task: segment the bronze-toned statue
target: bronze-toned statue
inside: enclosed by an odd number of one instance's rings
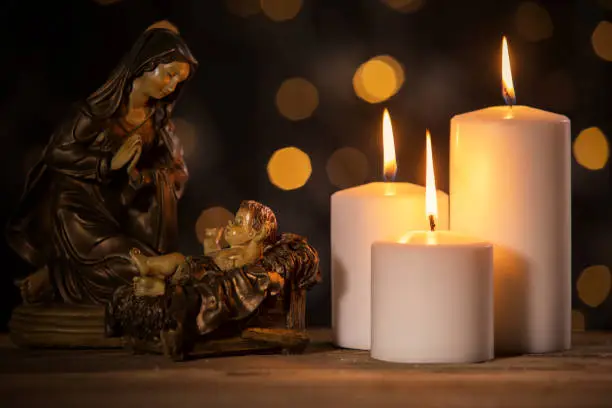
[[[177,252],[177,205],[188,177],[187,171],[171,120],[172,110],[186,82],[195,72],[197,62],[174,26],[166,21],[150,26],[139,38],[104,85],[75,108],[52,136],[39,161],[30,171],[21,202],[7,229],[7,241],[19,255],[38,270],[20,283],[24,304],[14,309],[9,326],[13,343],[28,347],[119,347],[125,339],[135,350],[164,352],[178,360],[193,349],[195,343],[213,345],[211,350],[225,352],[229,346],[215,348],[213,338],[233,339],[244,352],[271,342],[283,349],[304,346],[308,339],[304,331],[306,291],[321,279],[318,254],[303,238],[292,234],[277,235],[277,220],[271,209],[255,201],[244,201],[227,228],[207,230],[203,256],[186,257]],[[219,245],[222,235],[229,244],[227,249]]]
[[[133,344],[145,344],[144,349],[160,349],[177,360],[183,358],[198,340],[204,341],[217,331],[238,333],[250,325],[262,325],[256,317],[266,313],[266,306],[280,296],[284,299],[287,318],[281,325],[291,329],[304,330],[305,292],[321,280],[317,250],[310,246],[304,238],[293,234],[284,234],[277,238],[277,221],[271,209],[255,201],[243,201],[235,217],[223,231],[230,248],[223,248],[205,242],[205,256],[185,257],[177,253],[148,258],[134,250],[132,254],[143,276],[136,278],[133,284],[118,289],[108,311],[110,335],[128,337]],[[220,237],[220,231],[211,231],[210,238]]]
[[[143,255],[154,256],[174,250],[177,243],[177,201],[181,196],[188,174],[171,120],[172,110],[185,82],[195,73],[197,62],[174,26],[167,22],[160,22],[147,29],[112,73],[106,83],[81,103],[76,106],[52,136],[39,161],[29,172],[23,196],[16,213],[9,222],[7,236],[9,244],[22,258],[39,269],[20,283],[24,303],[33,303],[48,300],[73,304],[105,304],[117,288],[132,281],[139,271],[129,256],[130,249],[137,248]]]
[[[214,228],[208,229],[204,243],[204,255],[212,259],[215,265],[215,269],[226,271],[252,264],[262,257],[265,247],[277,242],[277,223],[275,215],[269,207],[254,201],[243,201],[233,220],[226,228]],[[135,294],[143,296],[155,296],[164,293],[164,279],[173,276],[178,268],[185,267],[186,258],[180,253],[173,253],[152,257],[148,257],[141,253],[138,248],[133,248],[131,252],[132,259],[139,269],[140,277],[135,278],[134,285]],[[278,286],[282,285],[282,277],[274,272],[269,272],[271,278]],[[230,247],[222,248],[219,243],[222,233]]]

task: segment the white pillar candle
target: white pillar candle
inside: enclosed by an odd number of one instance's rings
[[[494,246],[495,346],[497,352],[540,353],[557,351],[569,348],[571,337],[571,310],[570,167],[570,120],[564,116],[524,106],[499,106],[455,116],[451,121],[450,164],[451,229],[492,242]],[[504,38],[504,88],[511,104],[514,98],[506,43]]]
[[[407,363],[474,363],[493,359],[493,298],[492,245],[446,231],[416,232],[397,242],[375,242],[372,247],[372,332],[371,357],[383,361]]]
[[[371,292],[371,246],[374,241],[400,236],[410,230],[422,230],[427,228],[427,221],[425,217],[425,187],[407,183],[371,183],[365,185],[336,192],[331,199],[331,227],[332,327],[334,344],[346,348],[365,350],[370,350],[371,326],[371,308],[370,304]],[[438,191],[441,217],[439,222],[442,228],[448,229],[448,194]]]
[[[402,235],[409,230],[425,229],[428,221],[423,217],[425,210],[425,187],[407,183],[378,182],[338,191],[331,196],[331,259],[332,323],[333,341],[337,346],[354,349],[369,350],[371,337],[371,246],[374,241]],[[385,172],[391,172],[393,178],[396,167],[393,149],[393,138],[390,119],[386,110],[383,125],[383,133],[385,153]],[[448,195],[443,192],[437,192],[440,208],[440,228],[448,228]]]
[[[429,219],[431,231],[409,232],[401,240],[377,242],[372,245],[372,338],[371,357],[380,360],[407,363],[469,363],[485,361],[493,358],[493,334],[492,245],[446,231],[434,232],[438,210],[431,139],[428,131],[426,136],[427,158],[426,211],[421,213],[422,219]]]

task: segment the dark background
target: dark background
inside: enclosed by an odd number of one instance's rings
[[[224,0],[108,1],[106,6],[91,0],[29,2],[17,0],[4,2],[0,70],[1,192],[0,225],[17,205],[28,170],[71,103],[82,98],[100,86],[123,54],[146,27],[163,18],[177,25],[201,65],[174,112],[184,136],[191,178],[179,208],[183,252],[201,253],[194,227],[202,211],[216,205],[234,211],[242,199],[260,200],[276,210],[281,230],[307,235],[320,252],[325,282],[310,293],[308,315],[312,325],[330,324],[329,234],[329,196],[339,188],[330,183],[328,161],[337,148],[354,147],[367,156],[366,173],[345,162],[345,179],[352,184],[381,179],[380,121],[383,107],[389,107],[394,123],[399,169],[397,180],[424,184],[424,128],[430,128],[436,152],[438,188],[448,192],[448,139],[450,118],[456,114],[503,103],[500,88],[500,36],[508,35],[518,103],[551,110],[571,117],[573,139],[585,128],[596,126],[605,134],[612,134],[610,110],[611,64],[596,54],[591,37],[599,22],[612,19],[612,2],[589,0],[572,1],[554,0],[536,2],[546,11],[521,17],[516,13],[524,2],[504,0],[429,0],[416,13],[400,13],[379,0],[305,0],[296,18],[277,23],[261,12],[239,17]],[[592,172],[573,161],[573,278],[576,283],[583,269],[592,265],[612,266],[612,228],[609,166]],[[380,54],[391,55],[404,66],[405,83],[396,95],[381,104],[371,104],[356,97],[351,81],[359,65]],[[599,274],[585,276],[584,287],[575,286],[573,304],[576,329],[612,329],[612,306],[607,269],[599,268]],[[271,184],[265,167],[274,150],[294,145],[309,155],[313,173],[304,186],[287,192]],[[283,80],[294,77],[304,77],[318,89],[318,106],[309,118],[294,122],[278,114],[274,97]],[[0,325],[4,327],[19,298],[12,280],[32,271],[1,241]],[[582,301],[590,290],[598,300],[596,307]],[[612,34],[599,39],[603,47],[612,48]]]

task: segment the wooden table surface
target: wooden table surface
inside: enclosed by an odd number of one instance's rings
[[[501,358],[485,363],[469,365],[410,365],[385,363],[372,360],[366,352],[336,349],[331,346],[329,329],[311,330],[312,343],[305,354],[293,356],[271,355],[230,356],[174,363],[161,356],[142,355],[134,356],[120,350],[33,351],[15,349],[4,335],[0,339],[0,406],[5,407],[137,407],[236,407],[241,406],[292,407],[388,407],[392,406],[481,408],[486,407],[540,408],[553,407],[612,407],[612,333],[574,333],[573,349],[562,353]]]

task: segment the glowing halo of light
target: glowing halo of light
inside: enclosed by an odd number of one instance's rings
[[[603,60],[612,62],[612,23],[605,21],[601,21],[594,30],[591,39],[593,49],[596,54]]]
[[[359,66],[356,71],[353,77],[353,87],[356,95],[365,101],[373,104],[382,102],[387,100],[399,92],[403,85],[405,80],[404,70],[401,64],[395,59],[388,55],[381,55],[372,58]]]
[[[310,178],[312,171],[312,166],[308,154],[296,147],[291,146],[276,150],[269,159],[267,167],[267,171],[270,182],[277,187],[283,190],[294,190],[303,187]]]
[[[195,226],[195,231],[197,238],[201,244],[204,240],[206,228],[215,228],[227,226],[229,220],[234,220],[234,214],[226,208],[219,206],[215,206],[203,210],[197,220]]]
[[[317,89],[313,84],[304,78],[297,77],[288,79],[282,82],[276,94],[275,101],[276,106],[280,114],[290,120],[297,121],[305,119],[311,116],[316,109],[319,103],[319,97]]]
[[[573,143],[572,148],[573,155],[577,163],[589,170],[602,170],[606,165],[609,158],[609,144],[605,135],[598,127],[591,127],[581,131]]]
[[[526,40],[532,42],[537,42],[549,38],[553,35],[553,24],[549,13],[543,6],[531,1],[527,1],[520,4],[515,15],[515,22],[517,30],[520,36]]]
[[[578,296],[583,303],[591,307],[596,307],[602,304],[609,296],[612,286],[612,275],[608,267],[604,265],[595,265],[585,268],[580,274],[576,283],[576,288]]]
[[[303,4],[303,0],[260,0],[260,5],[261,9],[266,16],[273,21],[280,22],[290,20],[296,17],[302,9]]]

